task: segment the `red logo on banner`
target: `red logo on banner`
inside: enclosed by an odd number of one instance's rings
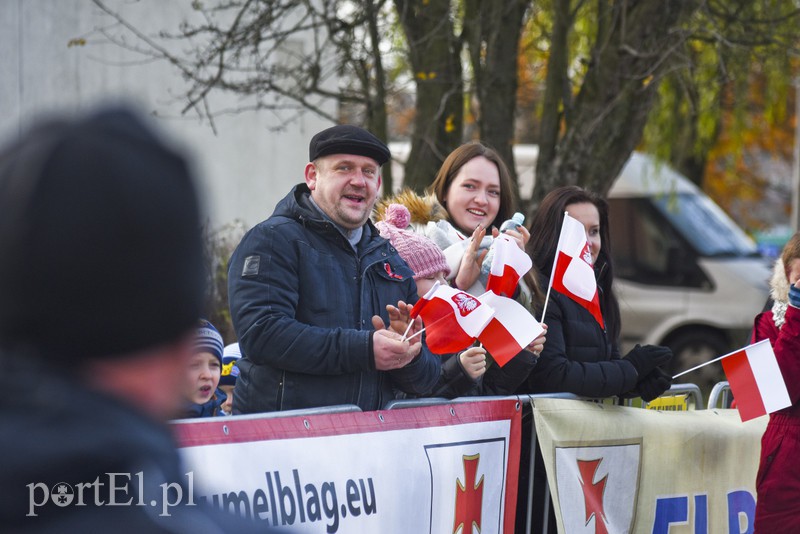
[[[473,534],[473,524],[479,533],[482,529],[481,524],[481,513],[483,497],[483,475],[476,484],[476,475],[480,454],[469,456],[463,455],[465,481],[463,485],[457,478],[456,483],[456,497],[453,533],[462,528],[461,534]]]
[[[608,534],[606,523],[605,513],[603,507],[603,496],[607,481],[608,475],[607,475],[597,482],[593,482],[595,474],[603,458],[595,460],[577,460],[578,467],[581,479],[580,481],[583,491],[586,517],[585,515],[586,526],[593,515],[595,519],[595,534]]]

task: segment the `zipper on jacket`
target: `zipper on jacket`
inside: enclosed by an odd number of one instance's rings
[[[362,387],[363,372],[359,372],[356,381],[356,394],[355,405],[360,407]]]
[[[286,371],[282,369],[280,379],[277,390],[277,410],[279,411],[283,409],[284,393],[284,388],[286,377]]]
[[[376,406],[378,410],[383,409],[383,400],[382,396],[384,373],[380,372],[376,372],[378,376],[377,400]]]

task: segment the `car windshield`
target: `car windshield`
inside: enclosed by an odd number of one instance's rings
[[[702,256],[757,256],[758,252],[755,244],[730,218],[725,212],[708,197],[691,193],[665,194],[654,199],[654,204],[674,225]]]

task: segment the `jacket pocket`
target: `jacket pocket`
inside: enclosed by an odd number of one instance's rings
[[[311,324],[327,327],[332,324],[337,324],[336,317],[352,306],[349,288],[354,287],[355,283],[352,279],[356,272],[353,260],[348,261],[326,250],[316,249],[310,245],[304,243],[299,246],[299,260],[297,268],[298,276],[298,311],[307,314],[307,319],[313,321]]]
[[[777,429],[768,427],[762,441],[762,447],[761,458],[758,470],[756,482],[756,487],[759,497],[763,497],[762,490],[766,492],[769,486],[761,486],[774,470],[773,467],[776,465],[780,466],[781,458],[781,446],[783,441],[785,428],[777,431]]]

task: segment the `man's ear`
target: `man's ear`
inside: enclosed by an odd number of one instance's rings
[[[308,186],[309,190],[313,191],[315,188],[318,175],[318,171],[317,167],[313,162],[309,162],[306,166],[304,172],[306,185]]]

